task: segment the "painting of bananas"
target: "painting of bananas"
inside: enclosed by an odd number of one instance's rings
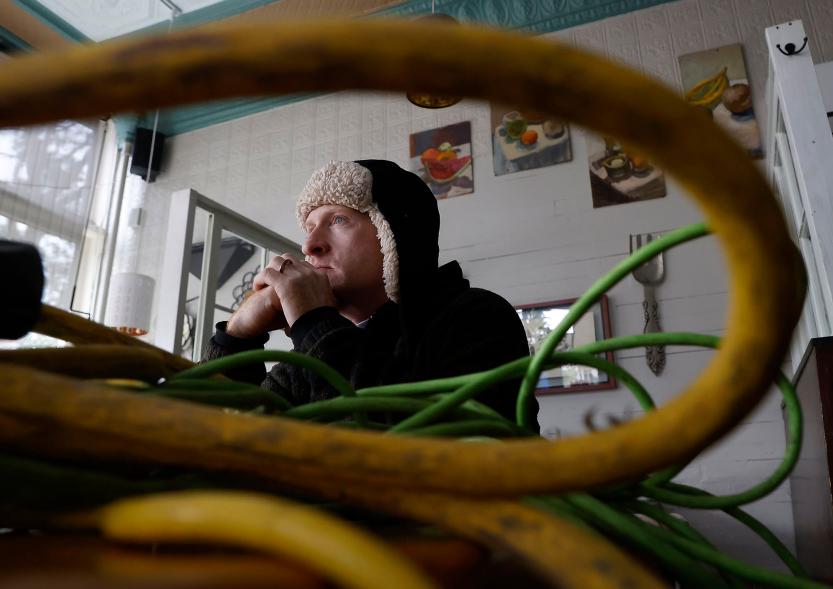
[[[708,50],[679,56],[680,70],[686,101],[711,118],[744,147],[753,159],[763,158],[761,138],[758,124],[754,114],[750,84],[747,73],[741,44],[734,44]]]

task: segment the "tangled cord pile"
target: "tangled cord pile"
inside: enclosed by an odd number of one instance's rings
[[[654,333],[607,339],[565,353],[550,352],[567,331],[600,297],[634,269],[664,250],[707,234],[704,224],[697,224],[673,232],[633,254],[596,283],[575,304],[534,358],[523,358],[487,372],[422,382],[354,390],[340,374],[314,358],[291,352],[275,351],[246,352],[215,360],[177,374],[161,386],[147,389],[148,393],[254,411],[273,411],[286,417],[361,426],[413,435],[465,436],[533,436],[524,420],[530,414],[523,405],[531,400],[529,393],[518,396],[517,423],[511,423],[487,406],[474,402],[476,395],[500,381],[524,375],[535,383],[542,369],[567,364],[588,365],[618,378],[632,393],[645,412],[656,408],[647,390],[628,371],[595,355],[604,352],[655,345],[691,345],[717,349],[719,337],[692,333]],[[698,587],[733,587],[744,581],[761,583],[775,587],[811,587],[820,585],[763,570],[720,554],[710,542],[689,525],[668,513],[668,506],[723,510],[761,537],[797,577],[807,576],[795,558],[770,530],[739,507],[766,496],[784,482],[798,459],[801,443],[801,414],[795,391],[783,374],[779,374],[775,382],[783,395],[787,416],[787,445],[783,461],[768,478],[745,491],[730,496],[713,496],[699,489],[671,482],[684,464],[614,489],[593,493],[529,498],[529,502],[564,517],[581,520],[586,524],[656,558],[676,579]],[[343,396],[292,408],[278,395],[253,386],[200,379],[250,362],[279,361],[301,365],[325,379]],[[366,412],[393,412],[408,416],[392,426],[366,422]],[[715,567],[724,579],[708,574],[696,561]],[[644,514],[661,526],[647,524],[633,514]],[[356,421],[342,421],[351,413]]]
[[[772,534],[737,506],[767,494],[787,476],[799,451],[801,421],[793,390],[777,371],[805,292],[801,262],[767,184],[741,150],[717,128],[662,86],[593,56],[546,41],[489,30],[408,23],[352,22],[345,23],[227,26],[77,48],[63,55],[36,55],[8,62],[0,72],[0,125],[16,125],[234,96],[297,91],[363,88],[467,94],[559,116],[634,145],[687,186],[706,214],[707,223],[671,232],[622,263],[581,297],[536,355],[475,375],[354,391],[340,375],[309,358],[285,352],[252,353],[182,371],[170,370],[177,362],[163,361],[165,384],[129,392],[14,365],[4,365],[0,391],[0,433],[7,507],[32,501],[31,491],[70,477],[89,492],[84,501],[100,506],[117,497],[198,486],[190,478],[127,480],[101,466],[128,463],[163,466],[181,472],[229,471],[256,476],[272,485],[427,523],[516,555],[559,588],[661,587],[663,583],[596,532],[650,555],[660,569],[687,587],[733,587],[749,581],[776,587],[816,587]],[[342,530],[343,522],[260,496],[190,491],[179,495],[127,499],[89,512],[50,517],[49,524],[95,526],[111,537],[144,541],[180,540],[230,542],[292,555],[348,587],[428,586],[424,576],[363,535]],[[553,353],[563,334],[604,291],[657,252],[706,233],[706,224],[718,238],[728,259],[732,297],[725,339],[693,334],[653,334],[611,339],[567,353]],[[790,417],[786,458],[771,477],[742,494],[717,498],[670,481],[678,470],[752,410],[774,379],[783,390]],[[552,442],[529,437],[524,412],[543,368],[565,362],[587,364],[618,376],[647,409],[644,418],[601,432]],[[719,347],[713,362],[678,398],[655,410],[646,390],[621,368],[595,359],[595,352],[652,344]],[[228,363],[268,359],[299,363],[328,379],[343,396],[323,403],[291,408],[270,393],[234,383],[208,384],[204,377]],[[722,509],[761,535],[797,576],[767,572],[723,556],[692,528],[667,513],[663,504]],[[516,423],[500,418],[476,402],[476,395],[496,381],[523,376]],[[385,433],[301,421],[344,421],[368,429],[383,427],[368,418],[378,409],[406,415]],[[343,539],[327,546],[341,555],[322,566],[308,556],[312,546],[329,538]],[[425,438],[429,436],[509,436],[513,439],[475,443]],[[180,401],[184,398],[250,410],[232,413]],[[61,514],[81,506],[67,501],[51,508]],[[646,524],[632,514],[643,514],[659,525]],[[449,64],[449,50],[461,58]]]
[[[316,359],[289,351],[252,351],[225,357],[176,373],[158,385],[137,381],[125,385],[135,395],[152,395],[250,412],[411,435],[457,437],[470,440],[504,443],[494,437],[533,437],[524,421],[526,397],[519,395],[517,423],[511,422],[475,399],[477,394],[500,381],[532,373],[536,358],[523,358],[487,372],[451,378],[355,390],[338,372]],[[594,492],[528,496],[523,503],[595,530],[655,559],[670,576],[691,587],[735,587],[751,581],[774,587],[821,587],[810,581],[790,551],[763,524],[739,508],[768,494],[786,479],[798,458],[801,441],[801,415],[795,392],[787,379],[779,373],[776,382],[783,395],[787,414],[787,447],[783,461],[771,476],[746,491],[728,496],[713,496],[700,490],[671,482],[682,464],[638,480]],[[336,533],[343,547],[366,546],[367,540],[356,540],[350,527],[288,502],[237,493],[214,494],[191,492],[131,500],[104,508],[95,521],[110,536],[149,541],[203,538],[274,550],[260,526],[239,528],[249,513],[255,522],[281,521],[282,535],[275,540],[278,553],[287,554],[287,546],[306,547],[293,557],[306,564],[319,547],[315,537]],[[722,510],[760,536],[796,576],[792,577],[751,566],[721,554],[703,535],[668,511],[669,506]],[[208,377],[248,362],[278,361],[298,364],[326,379],[342,395],[334,399],[292,407],[279,395],[252,385]],[[649,393],[630,373],[594,354],[655,344],[719,347],[719,337],[693,333],[657,333],[606,339],[569,352],[552,353],[537,366],[547,368],[568,363],[592,366],[616,377],[631,391],[645,412],[656,409]],[[601,295],[638,266],[660,252],[708,233],[704,224],[696,224],[676,231],[636,252],[596,283],[575,305],[549,338],[559,338]],[[219,483],[171,476],[132,482],[110,475],[103,488],[97,477],[107,477],[106,473],[63,468],[63,482],[83,486],[99,485],[101,500],[179,488],[213,486]],[[0,463],[6,481],[16,481],[23,489],[48,485],[48,480],[39,472],[62,467],[6,456]],[[374,586],[372,581],[358,581],[353,567],[344,564],[330,573],[335,580],[347,576],[358,586]],[[368,421],[365,414],[382,413],[405,416],[393,425]],[[360,549],[362,562],[390,562],[375,549]],[[199,519],[191,515],[187,525],[173,526],[181,509],[202,514]],[[72,502],[53,495],[52,501],[66,509]],[[303,525],[290,526],[288,513],[302,518]],[[349,562],[352,551],[335,550]],[[386,576],[391,572],[385,565],[375,571]]]

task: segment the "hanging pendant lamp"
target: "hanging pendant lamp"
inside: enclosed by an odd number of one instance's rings
[[[438,95],[416,92],[410,92],[405,95],[411,103],[422,108],[435,109],[450,107],[460,102],[463,97],[455,96]],[[432,13],[420,19],[421,20],[434,22],[438,24],[458,24],[458,21],[451,16],[443,13],[435,13],[432,1]]]

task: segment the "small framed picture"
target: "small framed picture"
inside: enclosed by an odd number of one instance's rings
[[[542,373],[536,391],[538,395],[593,391],[613,389],[617,387],[616,379],[592,367],[573,365],[564,365]],[[531,354],[536,353],[543,342],[565,316],[576,299],[565,299],[518,306],[516,310],[524,325],[526,332]],[[612,336],[608,299],[604,294],[601,299],[571,327],[556,348],[556,351],[568,351]],[[598,356],[613,362],[613,352],[606,352]]]
[[[472,193],[474,189],[473,170],[473,153],[471,141],[471,121],[466,121],[439,128],[423,131],[410,135],[410,167],[429,187],[437,199],[444,199]]]

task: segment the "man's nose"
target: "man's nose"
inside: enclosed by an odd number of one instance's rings
[[[312,233],[308,234],[302,246],[302,251],[305,256],[320,256],[324,254],[329,250],[329,246],[325,240],[321,238],[320,233],[313,231]]]

